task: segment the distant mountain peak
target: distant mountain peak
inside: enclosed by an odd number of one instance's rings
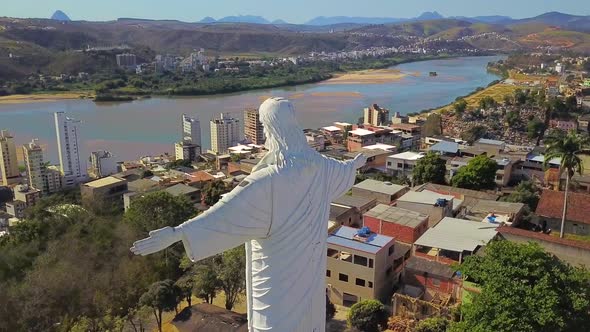
[[[71,20],[64,12],[60,10],[56,10],[52,16],[51,17],[52,20],[63,21],[71,21]]]
[[[277,19],[271,22],[271,23],[276,25],[289,24],[289,23],[281,19]]]
[[[209,16],[205,17],[198,22],[200,23],[213,23],[217,21],[217,20]]]
[[[433,12],[425,12],[416,18],[418,20],[430,20],[443,19],[444,17],[436,11],[431,11]]]

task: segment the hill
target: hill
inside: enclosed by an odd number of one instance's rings
[[[58,10],[54,12],[54,13],[51,17],[52,20],[63,21],[71,21],[71,20],[63,11],[59,10]]]
[[[582,16],[566,14],[558,12],[550,12],[535,17],[511,21],[506,23],[513,25],[530,24],[541,24],[553,26],[568,30],[583,32],[590,32],[590,16]]]

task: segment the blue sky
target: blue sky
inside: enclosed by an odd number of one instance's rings
[[[192,22],[207,16],[218,18],[231,15],[259,15],[271,20],[280,18],[293,23],[302,23],[316,16],[345,16],[414,17],[425,11],[436,11],[447,16],[507,15],[516,18],[529,17],[550,11],[557,11],[580,15],[590,15],[590,1],[586,0],[418,0],[287,0],[117,0],[0,0],[0,16],[19,17],[49,17],[57,9],[61,9],[74,20],[110,20],[122,17],[132,17],[156,19],[174,19]]]

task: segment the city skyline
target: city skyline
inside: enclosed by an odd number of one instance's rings
[[[574,0],[554,1],[541,1],[525,0],[517,2],[505,0],[496,1],[494,9],[490,10],[487,2],[480,0],[455,0],[443,2],[432,0],[419,1],[408,3],[400,1],[371,0],[359,8],[356,2],[348,0],[341,1],[327,0],[320,3],[303,0],[296,3],[285,3],[278,5],[270,0],[257,1],[255,7],[250,3],[233,0],[228,0],[217,3],[193,3],[181,0],[169,0],[164,7],[162,2],[131,0],[123,3],[112,0],[85,3],[82,7],[79,1],[63,0],[41,3],[31,0],[25,0],[14,3],[4,0],[2,16],[28,18],[49,18],[55,10],[62,10],[74,20],[105,21],[125,17],[152,19],[170,19],[191,22],[196,22],[208,16],[218,19],[226,16],[249,15],[262,16],[270,20],[280,19],[292,23],[303,23],[317,16],[347,16],[412,18],[428,11],[436,11],[445,16],[474,16],[503,15],[518,18],[532,17],[546,12],[555,11],[576,15],[590,15],[590,4]],[[313,5],[314,11],[308,10]]]

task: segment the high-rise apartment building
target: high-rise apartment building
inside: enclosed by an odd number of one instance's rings
[[[2,185],[6,186],[12,184],[20,182],[20,173],[19,173],[16,149],[13,136],[6,130],[2,130],[0,133],[0,174],[2,177]]]
[[[28,143],[23,146],[23,155],[24,159],[26,176],[28,185],[39,190],[43,191],[44,185],[44,164],[43,151],[41,147],[38,143],[38,140],[35,139]]]
[[[135,54],[125,53],[121,54],[117,54],[116,56],[116,60],[117,64],[119,67],[128,68],[135,68],[136,66],[136,58]]]
[[[253,143],[259,145],[263,145],[265,141],[265,135],[264,137],[263,127],[259,119],[259,113],[257,109],[246,109],[244,112],[244,131],[245,137]]]
[[[80,159],[79,142],[80,131],[79,127],[80,121],[72,119],[67,117],[64,112],[55,112],[54,116],[57,138],[58,154],[60,166],[60,170],[64,178],[64,186],[71,186],[85,179],[86,177],[86,170],[85,163]]]
[[[114,157],[110,152],[106,151],[96,151],[91,153],[90,160],[91,165],[89,171],[94,178],[99,178],[108,176],[118,172],[117,162]]]
[[[191,143],[196,145],[201,146],[201,134],[200,121],[195,117],[191,117],[183,113],[182,118],[182,141],[184,142]]]
[[[39,140],[35,139],[23,146],[23,153],[27,182],[30,187],[40,190],[43,195],[54,193],[61,189],[61,172],[54,166],[50,166],[45,163],[42,148],[38,143]]]
[[[211,151],[217,154],[226,153],[229,147],[237,145],[240,140],[240,135],[239,120],[234,118],[224,116],[224,114],[221,114],[220,119],[214,119],[210,121],[211,137]]]
[[[367,124],[375,126],[385,126],[389,124],[389,110],[383,108],[376,104],[373,104],[369,107],[364,109],[364,124]]]

